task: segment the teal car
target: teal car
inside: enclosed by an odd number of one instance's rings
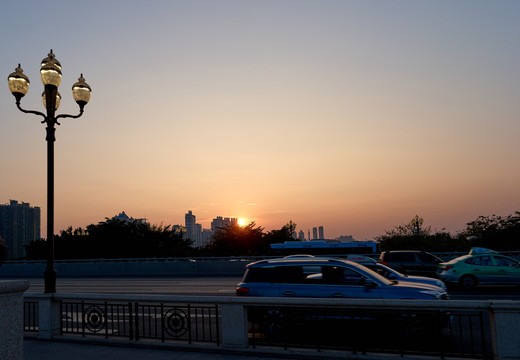
[[[469,254],[454,259],[448,262],[440,263],[437,270],[437,277],[447,284],[457,284],[466,289],[471,289],[479,285],[520,285],[520,262],[513,258],[498,253],[492,250],[481,248],[472,248]]]

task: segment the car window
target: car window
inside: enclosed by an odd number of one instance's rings
[[[502,257],[494,256],[496,257],[493,257],[497,266],[503,266],[512,267],[517,266],[518,263],[510,259]]]
[[[377,265],[366,264],[368,265],[363,265],[365,266],[373,271],[386,278],[387,277],[388,277],[390,273],[389,272],[386,268],[381,267]]]
[[[306,275],[312,274],[316,274],[321,272],[321,266],[311,265],[303,265],[302,268],[303,273]]]
[[[415,262],[415,258],[414,254],[408,253],[390,253],[389,255],[388,261],[399,262]]]
[[[244,277],[244,282],[257,282],[280,283],[303,283],[305,277],[302,270],[302,267],[298,266],[278,266],[276,267],[248,268]]]
[[[419,259],[424,263],[434,264],[438,264],[440,262],[439,259],[430,254],[424,253],[418,253]]]
[[[323,274],[323,279],[324,283],[328,284],[339,285],[356,285],[360,286],[365,284],[366,280],[365,276],[364,276],[358,272],[351,269],[337,266],[322,266]]]
[[[474,257],[467,260],[466,263],[474,265],[483,266],[492,266],[493,264],[491,260],[490,256],[483,256],[479,257]]]
[[[341,279],[343,275],[343,269],[342,267],[334,266],[323,266],[322,269],[323,278],[323,282],[327,284],[339,284],[341,283]]]
[[[347,285],[364,285],[365,283],[366,278],[361,274],[353,270],[345,268],[343,272],[343,278],[341,279],[340,280],[342,284]]]

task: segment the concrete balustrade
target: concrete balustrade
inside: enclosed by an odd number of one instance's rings
[[[23,293],[28,289],[30,285],[28,281],[0,281],[0,356],[2,359],[23,360]]]
[[[493,339],[492,340],[497,359],[520,359],[520,302],[502,301],[493,301],[491,308],[493,309],[490,313]]]
[[[436,310],[446,312],[453,311],[478,311],[487,313],[491,329],[492,354],[496,360],[520,360],[520,301],[469,301],[455,300],[437,301],[349,299],[261,298],[233,297],[208,297],[147,295],[71,294],[56,294],[52,296],[41,294],[26,294],[26,299],[33,301],[37,298],[40,308],[39,339],[58,339],[60,313],[59,304],[60,300],[81,302],[82,301],[157,302],[187,304],[218,304],[221,310],[220,324],[222,339],[220,349],[249,351],[253,354],[262,350],[249,348],[247,308],[253,306],[278,306],[350,309],[359,309],[366,310],[375,309],[412,311],[417,310]],[[283,349],[277,349],[281,354],[288,353]],[[388,357],[399,357],[399,355],[384,355]]]

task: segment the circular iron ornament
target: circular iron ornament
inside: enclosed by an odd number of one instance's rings
[[[86,309],[85,314],[86,326],[88,330],[94,332],[98,332],[104,328],[105,324],[105,315],[103,310],[99,306],[93,305]]]
[[[170,310],[164,315],[165,319],[165,330],[168,334],[172,336],[177,337],[184,335],[188,329],[189,324],[188,323],[188,318],[186,313],[178,308],[175,308]]]

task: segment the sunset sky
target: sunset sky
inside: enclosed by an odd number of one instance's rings
[[[32,85],[21,103],[24,108],[43,111],[39,65],[52,48],[63,68],[61,113],[77,114],[78,109],[72,98],[71,86],[82,73],[94,92],[82,118],[62,120],[56,131],[55,156],[55,230],[86,226],[125,211],[130,217],[147,218],[151,224],[184,224],[184,214],[191,209],[205,229],[216,216],[244,218],[268,230],[279,229],[291,219],[307,235],[308,228],[323,225],[327,239],[349,234],[358,240],[371,239],[419,214],[428,226],[456,233],[480,215],[509,215],[520,209],[520,1],[441,0],[431,1],[310,0],[54,1],[4,1],[0,13],[1,52],[0,63],[5,83],[0,88],[0,204],[15,200],[42,207],[42,236],[46,237],[46,156],[45,129],[40,117],[19,112],[7,86],[7,77],[20,62]]]

